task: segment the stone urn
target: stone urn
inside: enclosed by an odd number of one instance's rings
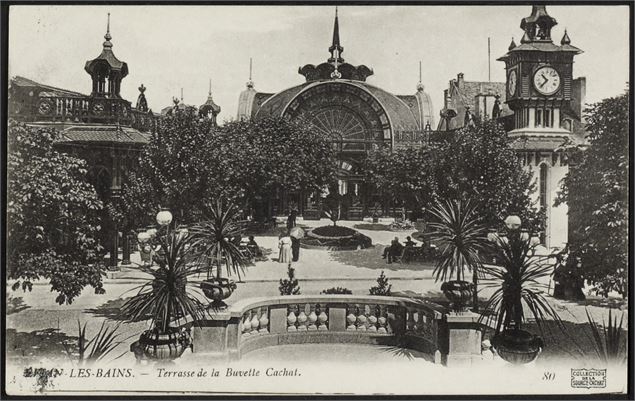
[[[223,301],[230,296],[237,287],[235,281],[225,278],[212,278],[201,282],[200,287],[207,298],[212,300],[211,307],[222,309],[227,307],[227,304]]]
[[[149,359],[158,360],[171,360],[180,357],[186,349],[192,347],[192,341],[189,329],[183,328],[170,327],[166,333],[160,331],[156,328],[144,331],[140,336],[140,338],[130,346],[130,350],[134,353],[137,360]]]
[[[450,302],[453,309],[457,312],[464,311],[467,305],[470,301],[472,299],[474,288],[473,284],[469,282],[460,280],[453,280],[442,283],[441,290]]]
[[[508,328],[493,337],[491,342],[493,347],[501,358],[507,362],[518,365],[530,363],[536,359],[544,346],[543,339],[524,330],[513,328]]]

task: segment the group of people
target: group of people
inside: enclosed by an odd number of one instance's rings
[[[396,237],[391,241],[391,245],[385,248],[382,257],[383,259],[387,259],[387,263],[392,263],[397,258],[401,256],[405,248],[410,247],[416,247],[416,242],[412,240],[410,236],[407,236],[404,244],[400,244],[398,237]]]

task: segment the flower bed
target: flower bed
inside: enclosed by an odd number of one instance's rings
[[[347,227],[333,226],[322,226],[308,232],[306,237],[302,238],[300,242],[301,247],[311,249],[344,250],[351,250],[362,249],[372,247],[372,242],[370,238],[353,229]]]
[[[353,235],[358,234],[358,231],[348,227],[340,226],[322,226],[314,229],[309,232],[316,238],[324,238],[335,239],[343,237],[349,237]]]

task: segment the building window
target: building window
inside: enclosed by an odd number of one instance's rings
[[[543,126],[542,117],[543,116],[542,109],[536,109],[535,114],[535,127],[541,127]]]
[[[553,125],[553,121],[552,116],[553,118],[553,114],[550,109],[545,109],[544,112],[544,126],[547,127],[552,127]]]
[[[338,180],[338,191],[340,195],[345,195],[347,192],[347,182],[343,180]]]
[[[569,119],[564,119],[562,124],[564,129],[568,131],[571,131],[572,129],[572,121]]]

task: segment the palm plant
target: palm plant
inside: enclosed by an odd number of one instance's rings
[[[82,326],[78,318],[77,358],[81,363],[101,361],[105,356],[109,354],[126,339],[121,339],[120,333],[118,333],[119,328],[119,324],[113,327],[106,326],[104,320],[99,330],[90,340],[86,338],[86,323]],[[64,341],[63,344],[65,351],[70,357],[74,355],[71,347]],[[122,355],[114,359],[119,359]]]
[[[495,334],[492,343],[500,356],[512,363],[528,363],[536,358],[544,345],[542,339],[522,329],[523,324],[531,315],[542,334],[546,320],[554,320],[560,328],[564,329],[561,319],[545,297],[547,284],[539,282],[550,276],[553,267],[548,263],[548,258],[535,256],[535,250],[538,244],[515,229],[510,231],[507,237],[496,237],[496,252],[498,265],[488,265],[483,267],[489,277],[487,287],[497,288],[490,297],[481,318],[491,327],[495,321]]]
[[[439,259],[435,267],[433,274],[436,280],[445,280],[455,275],[457,280],[464,280],[465,270],[471,271],[482,264],[480,254],[487,248],[486,235],[486,230],[479,222],[475,212],[475,208],[470,201],[465,202],[453,200],[455,201],[447,201],[443,204],[438,204],[429,211],[437,220],[429,223],[431,233],[439,248]]]
[[[624,315],[623,312],[618,325],[617,315],[613,318],[611,309],[609,309],[608,324],[603,321],[603,326],[601,326],[593,319],[588,310],[586,310],[587,318],[591,328],[594,347],[599,358],[605,363],[612,362],[616,362],[623,363],[626,359],[626,354],[622,345],[623,340],[622,333],[623,319]]]
[[[237,207],[230,203],[225,208],[221,200],[217,200],[209,209],[211,219],[197,224],[189,229],[189,234],[192,240],[192,246],[196,251],[199,257],[208,261],[212,260],[207,273],[207,279],[211,278],[211,268],[216,266],[216,279],[222,279],[223,264],[228,275],[237,274],[240,281],[240,275],[246,265],[247,260],[233,239],[240,236],[244,233],[244,226],[239,219],[239,211]]]
[[[137,294],[125,302],[121,309],[122,315],[133,321],[151,319],[151,329],[143,333],[140,339],[141,347],[153,348],[156,353],[158,343],[165,343],[166,339],[160,336],[167,337],[167,341],[181,344],[176,353],[178,357],[189,344],[189,335],[184,331],[172,326],[173,321],[177,321],[188,316],[196,323],[204,317],[205,305],[199,300],[198,292],[187,279],[191,276],[199,274],[203,271],[197,259],[193,257],[193,248],[189,237],[182,231],[170,232],[168,225],[165,233],[159,233],[156,239],[162,250],[162,255],[154,259],[160,267],[154,270],[149,266],[140,266],[141,270],[150,275],[152,279],[140,286]],[[170,357],[176,356],[171,346],[165,356]]]
[[[488,277],[486,287],[498,287],[490,297],[485,307],[486,319],[490,321],[496,320],[495,332],[499,333],[508,328],[520,329],[527,318],[527,310],[531,315],[542,332],[545,320],[552,319],[559,323],[562,323],[557,313],[545,297],[548,286],[539,281],[551,275],[552,267],[545,258],[534,255],[537,244],[532,244],[531,240],[522,238],[519,232],[510,232],[508,239],[497,239],[497,265],[482,266]]]
[[[454,200],[438,204],[429,211],[437,220],[429,223],[432,238],[434,238],[439,248],[438,259],[433,273],[436,281],[441,280],[445,281],[441,289],[457,310],[460,310],[472,294],[474,295],[474,307],[477,308],[476,286],[465,282],[465,270],[473,271],[476,278],[476,271],[482,264],[481,255],[488,246],[486,239],[486,229],[479,223],[474,205],[469,201],[465,202]],[[456,280],[447,281],[455,276]]]

